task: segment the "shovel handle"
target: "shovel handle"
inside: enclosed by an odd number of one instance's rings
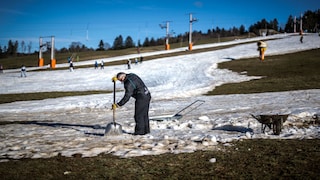
[[[113,102],[115,105],[116,97],[115,91],[116,89],[116,82],[114,81],[113,95]]]
[[[116,102],[116,95],[115,90],[116,92],[116,81],[112,81],[114,82],[113,95],[113,104],[117,103]],[[113,108],[113,119],[114,127],[116,125],[115,120],[115,108]]]

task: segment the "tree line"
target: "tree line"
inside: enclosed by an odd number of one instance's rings
[[[203,38],[224,37],[236,36],[243,35],[249,32],[259,35],[259,31],[262,29],[274,30],[273,31],[278,33],[288,32],[286,33],[299,32],[300,30],[300,19],[303,23],[302,29],[307,32],[319,32],[320,26],[320,9],[313,12],[309,10],[305,12],[302,16],[296,18],[290,15],[284,27],[280,26],[278,21],[276,18],[272,20],[268,21],[264,19],[253,24],[246,30],[244,24],[239,27],[233,27],[228,29],[222,28],[217,27],[212,29],[208,29],[207,32],[197,31],[192,32],[193,37],[195,40]],[[110,50],[116,50],[137,47],[145,47],[163,45],[165,44],[165,38],[161,37],[156,39],[152,37],[146,37],[142,44],[139,39],[137,43],[135,43],[130,35],[125,38],[120,35],[114,39],[112,46],[108,43],[102,41],[101,39],[96,49],[87,47],[80,42],[72,42],[68,48],[64,47],[56,51],[61,53],[68,52],[98,51]],[[23,41],[19,44],[19,42],[15,41],[9,40],[7,46],[1,47],[0,45],[0,57],[15,56],[15,55],[24,54],[39,53],[37,52],[31,52],[32,47],[32,43],[30,41],[28,44]],[[189,32],[185,32],[184,34],[180,34],[173,36],[169,38],[170,43],[175,43],[184,42],[188,41]]]

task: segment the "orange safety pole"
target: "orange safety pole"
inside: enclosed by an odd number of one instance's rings
[[[259,52],[259,57],[261,61],[264,61],[265,56],[265,52],[267,48],[267,44],[265,42],[261,41],[260,41],[257,43]]]
[[[56,66],[56,59],[51,59],[50,67],[54,69]]]
[[[188,49],[190,50],[188,51],[191,51],[193,46],[193,43],[189,43]]]
[[[55,45],[54,36],[51,36],[51,68],[53,68],[53,70],[56,66],[55,52],[54,51]]]
[[[39,40],[39,55],[38,66],[41,67],[44,65],[44,58],[42,56],[42,45],[43,47],[42,42],[42,37],[40,37]]]
[[[170,44],[166,44],[165,46],[165,50],[169,50],[170,48]]]
[[[44,66],[44,59],[43,58],[39,58],[38,65],[40,67]]]

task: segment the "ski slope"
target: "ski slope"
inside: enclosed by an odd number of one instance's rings
[[[207,96],[201,95],[224,83],[247,81],[260,78],[237,73],[223,69],[217,69],[217,63],[251,57],[258,57],[256,42],[267,37],[254,38],[223,43],[194,46],[194,49],[233,44],[234,47],[219,50],[179,56],[161,58],[135,65],[128,71],[127,65],[107,66],[103,69],[85,68],[76,69],[78,65],[93,64],[95,60],[74,63],[75,69],[73,73],[68,70],[44,71],[33,71],[27,72],[27,78],[21,78],[18,70],[7,70],[4,74],[0,74],[0,93],[5,94],[35,92],[113,90],[112,77],[121,71],[128,73],[135,73],[143,79],[151,92],[152,98],[149,115],[152,116],[170,115],[197,100],[204,100],[204,104],[178,120],[164,121],[150,121],[151,133],[143,136],[133,136],[134,124],[133,114],[134,110],[134,100],[132,99],[123,107],[116,110],[116,121],[121,124],[125,133],[119,136],[103,136],[105,126],[112,121],[112,94],[102,94],[56,98],[0,104],[0,121],[12,121],[23,122],[0,126],[0,161],[5,161],[9,159],[32,158],[46,158],[61,155],[69,157],[80,153],[84,157],[91,157],[103,153],[110,153],[122,157],[128,157],[169,153],[176,153],[215,149],[218,143],[228,144],[235,140],[257,138],[298,139],[319,138],[320,127],[312,125],[301,129],[299,125],[306,121],[312,121],[313,114],[320,114],[320,89],[315,89],[285,92]],[[303,45],[299,41],[299,36],[283,34],[272,36],[273,40],[267,41],[266,62],[269,55],[275,55],[320,48],[320,37],[316,34],[305,34]],[[290,114],[280,135],[275,137],[271,132],[262,133],[260,123],[249,115],[252,114]],[[121,83],[117,81],[117,101],[123,97],[123,88]],[[186,47],[174,50],[140,54],[145,56],[176,51],[185,51]],[[106,62],[127,58],[133,58],[138,55],[127,56],[102,59]],[[69,64],[59,64],[59,68]]]

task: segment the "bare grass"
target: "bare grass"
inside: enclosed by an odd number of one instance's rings
[[[198,151],[193,153],[171,154],[167,154],[151,156],[145,156],[125,159],[110,155],[102,154],[96,157],[86,158],[82,158],[78,156],[68,158],[60,156],[47,159],[30,159],[14,160],[0,163],[0,175],[2,180],[25,179],[283,179],[317,179],[320,163],[320,139],[308,140],[282,140],[260,139],[236,141],[233,146],[219,146],[221,150],[217,151]],[[215,163],[208,161],[213,158],[217,159]]]
[[[258,58],[244,59],[226,62],[218,64],[218,68],[223,69],[228,69],[235,72],[241,73],[246,72],[247,75],[252,76],[262,76],[262,79],[253,80],[245,82],[225,84],[214,89],[206,94],[209,95],[234,94],[245,94],[267,92],[274,92],[298,90],[315,89],[320,89],[320,63],[319,59],[320,55],[320,48],[312,50],[283,55],[271,56],[266,57],[265,61],[261,62]]]
[[[58,64],[67,63],[68,57],[72,56],[75,58],[75,62],[80,61],[85,61],[89,60],[105,58],[119,56],[131,54],[137,54],[137,48],[127,48],[129,49],[115,50],[97,51],[77,52],[77,51],[61,53],[56,53],[55,58]],[[3,65],[4,69],[14,69],[19,68],[23,65],[30,67],[34,67],[38,66],[39,57],[38,53],[27,55],[20,55],[4,58],[0,58],[0,64]],[[241,39],[249,37],[248,35],[244,35],[242,36],[238,36],[219,38],[215,37],[203,38],[196,38],[194,44],[197,45],[204,44],[221,42],[230,41],[237,39]],[[140,53],[157,51],[164,50],[164,45],[159,46],[140,47]],[[184,47],[188,47],[188,41],[183,41],[179,43],[170,43],[171,49]],[[44,60],[44,64],[50,64],[51,58],[50,52],[44,52],[43,55]],[[143,60],[148,60],[160,57],[163,57],[167,55],[162,55],[158,56],[147,57]],[[196,50],[188,52],[187,51],[182,53],[194,53],[203,51],[204,50]],[[166,56],[180,55],[179,54],[170,54]],[[104,65],[114,65],[115,62],[109,64]],[[120,60],[116,64],[122,63]],[[253,37],[252,33],[250,36]],[[206,49],[206,51],[211,49]]]
[[[71,92],[43,92],[29,93],[11,94],[0,94],[0,104],[13,102],[20,101],[41,100],[44,99],[52,98],[56,98],[70,96],[76,96],[87,95],[96,94],[111,93],[111,91],[73,91]]]
[[[232,143],[232,146],[227,146],[219,145],[217,151],[198,151],[193,153],[171,154],[167,154],[152,156],[146,156],[123,159],[109,154],[102,154],[96,157],[86,158],[82,158],[80,154],[73,157],[66,157],[58,156],[53,158],[43,159],[28,159],[12,160],[0,163],[0,176],[2,180],[23,179],[318,179],[319,175],[320,159],[320,139],[301,140],[297,139],[289,140],[254,139],[252,140],[243,140]],[[319,59],[320,55],[320,49],[317,49],[308,51],[277,56],[267,56],[265,62],[261,62],[257,59],[243,59],[219,64],[219,68],[226,68],[240,73],[246,71],[248,75],[263,76],[264,78],[247,82],[228,84],[220,86],[208,93],[210,95],[240,93],[252,93],[271,92],[308,89],[320,89],[320,83]],[[50,98],[48,94],[54,95],[51,93],[44,93],[40,96],[34,94],[28,95],[32,99]],[[64,96],[68,95],[58,91],[53,97]],[[30,100],[30,98],[25,99],[25,94],[15,100]],[[208,161],[213,158],[217,159],[215,163]],[[88,93],[108,93],[106,92],[85,92]],[[1,94],[0,99],[5,98]]]

